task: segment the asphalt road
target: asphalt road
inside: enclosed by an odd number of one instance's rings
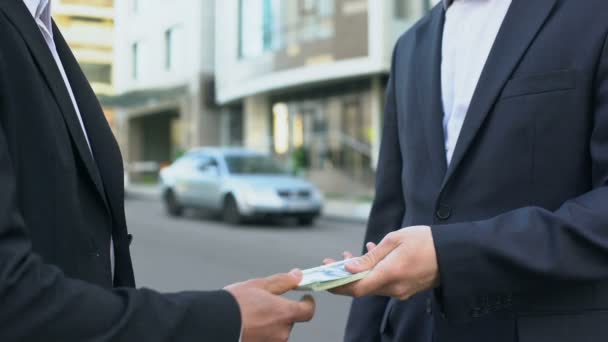
[[[364,224],[322,220],[318,221],[314,227],[300,227],[289,221],[254,224],[238,227],[230,226],[200,213],[186,213],[185,217],[177,219],[166,216],[160,202],[127,198],[126,208],[130,231],[134,236],[132,252],[138,286],[150,288],[165,292],[172,292],[184,290],[208,290],[217,289],[234,282],[290,270],[294,267],[306,268],[318,265],[325,256],[338,257],[343,250],[359,251],[364,233]],[[317,302],[317,314],[311,323],[296,326],[290,341],[301,342],[341,342],[350,302],[349,299],[321,293],[314,296]],[[299,298],[302,294],[294,293],[287,296],[291,298]]]

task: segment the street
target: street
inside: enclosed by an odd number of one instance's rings
[[[130,232],[135,236],[131,248],[138,286],[168,292],[187,290],[211,290],[221,288],[230,283],[287,271],[295,267],[304,268],[317,266],[325,256],[339,257],[343,250],[360,251],[365,228],[363,224],[328,220],[319,220],[314,227],[300,227],[290,222],[271,222],[234,227],[200,213],[187,213],[184,218],[175,219],[167,216],[160,202],[148,200],[127,199],[125,203]],[[302,342],[330,342],[341,341],[349,307],[350,300],[325,293],[314,294],[317,304],[317,314],[311,323],[297,325],[289,341]],[[297,300],[302,293],[289,293],[287,297]]]

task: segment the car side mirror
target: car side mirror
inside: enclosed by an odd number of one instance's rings
[[[208,163],[200,166],[199,170],[204,173],[215,176],[219,176],[220,174],[219,168],[217,164],[215,163]]]

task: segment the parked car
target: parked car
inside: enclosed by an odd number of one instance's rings
[[[308,181],[290,174],[272,156],[240,148],[199,148],[190,151],[160,172],[160,179],[163,198],[167,211],[170,215],[180,216],[185,208],[198,208],[209,209],[220,214],[225,221],[232,224],[239,224],[249,219],[277,216],[295,217],[301,225],[312,225],[322,211],[323,197],[319,189]]]

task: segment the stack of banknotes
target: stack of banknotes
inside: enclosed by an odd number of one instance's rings
[[[309,269],[302,271],[304,276],[297,289],[301,291],[325,291],[360,280],[366,277],[371,271],[368,271],[356,274],[352,274],[345,269],[345,265],[352,260],[345,260],[335,263]]]

